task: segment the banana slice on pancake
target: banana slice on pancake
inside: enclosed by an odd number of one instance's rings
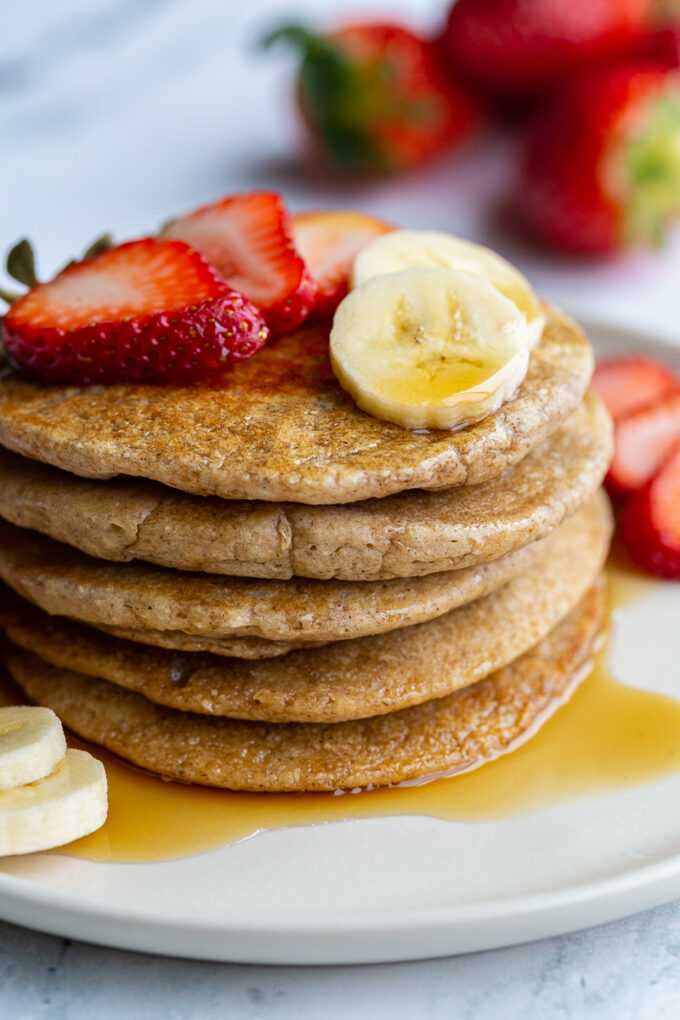
[[[400,229],[378,237],[367,245],[355,258],[352,271],[352,285],[357,288],[374,276],[397,271],[411,267],[428,267],[452,269],[485,279],[516,305],[525,316],[528,329],[528,343],[533,348],[540,339],[546,320],[539,301],[526,278],[512,264],[492,250],[483,246],[442,232]]]
[[[420,266],[371,276],[349,293],[336,310],[330,337],[331,362],[338,381],[362,409],[374,416],[409,429],[431,428],[450,430],[477,422],[497,409],[512,396],[526,375],[530,353],[529,332],[524,312],[487,280],[452,269]]]

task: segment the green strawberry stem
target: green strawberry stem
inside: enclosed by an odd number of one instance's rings
[[[379,87],[382,68],[373,66],[377,62],[361,64],[351,60],[341,48],[330,40],[297,25],[281,27],[263,41],[266,46],[282,41],[296,48],[303,56],[300,72],[300,90],[308,117],[332,159],[342,169],[348,171],[372,169],[382,173],[390,170],[388,162],[371,136],[369,125],[372,117],[378,113],[378,105],[382,98]]]
[[[624,144],[627,197],[624,204],[623,235],[626,242],[650,242],[656,245],[663,244],[669,222],[680,214],[680,97],[674,89],[646,103],[639,122],[641,126],[629,134]]]

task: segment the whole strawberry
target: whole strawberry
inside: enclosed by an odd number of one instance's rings
[[[252,356],[265,344],[270,334],[258,309],[228,285],[200,254],[181,241],[164,241],[149,238],[123,244],[67,267],[50,282],[33,284],[25,295],[14,301],[4,317],[2,332],[3,345],[12,362],[31,379],[50,385],[78,385],[147,382],[170,382],[213,381],[233,362]]]
[[[367,22],[349,25],[322,36],[297,26],[284,28],[272,35],[268,41],[285,40],[303,54],[298,83],[298,97],[301,114],[323,156],[341,172],[399,174],[425,162],[466,137],[482,122],[481,102],[443,70],[437,45],[396,24]]]
[[[457,0],[450,12],[443,36],[443,45],[453,67],[471,84],[484,93],[504,103],[530,100],[540,96],[574,71],[595,65],[614,56],[635,51],[636,34],[647,27],[653,18],[659,0]]]
[[[647,63],[627,63],[584,75],[544,105],[528,131],[522,169],[517,186],[516,206],[539,239],[562,251],[589,255],[615,252],[634,243],[662,243],[669,223],[680,213],[680,76],[676,71]]]

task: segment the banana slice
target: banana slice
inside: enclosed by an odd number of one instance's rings
[[[66,751],[66,744],[61,722],[51,709],[35,706],[0,707],[0,791],[34,782],[48,775],[63,757]]]
[[[441,232],[402,229],[380,236],[368,244],[355,258],[352,271],[352,286],[360,286],[373,276],[401,270],[410,267],[426,266],[452,269],[485,279],[516,304],[526,317],[530,347],[534,347],[540,339],[545,323],[545,318],[541,306],[528,281],[512,264],[490,249],[478,244]]]
[[[330,340],[331,361],[338,381],[362,409],[376,417],[410,429],[425,428],[452,429],[481,420],[510,398],[527,373],[529,354],[526,319],[516,305],[483,279],[448,269],[412,268],[373,277],[349,293],[336,310]]]
[[[107,782],[103,764],[86,752],[69,749],[51,774],[31,784],[0,792],[0,856],[28,853],[60,846],[94,831],[105,822],[107,811]]]

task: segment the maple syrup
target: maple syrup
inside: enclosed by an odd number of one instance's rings
[[[608,673],[606,646],[599,654],[592,671],[569,700],[531,739],[510,753],[469,772],[425,783],[344,794],[260,794],[234,793],[170,782],[142,773],[96,747],[73,738],[70,744],[88,748],[105,763],[109,784],[110,808],[107,823],[97,832],[54,852],[100,861],[158,861],[192,855],[233,843],[263,830],[377,816],[424,815],[461,822],[490,820],[539,808],[566,800],[643,784],[680,772],[680,700],[623,686]],[[610,567],[611,607],[620,609],[650,594],[658,583],[629,571],[614,560]],[[19,701],[18,689],[7,682],[0,689],[0,704]]]

